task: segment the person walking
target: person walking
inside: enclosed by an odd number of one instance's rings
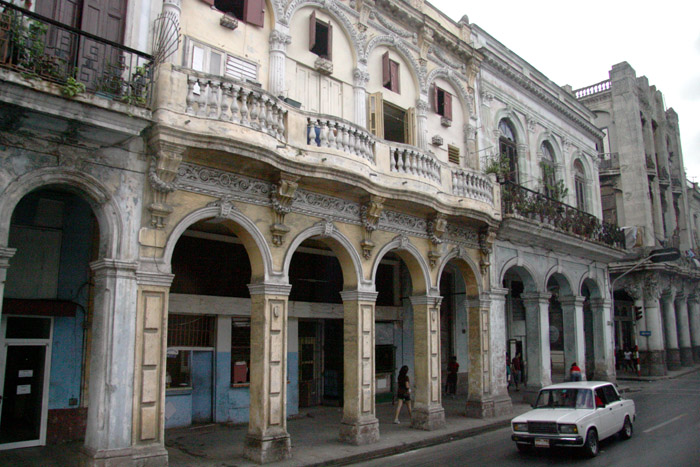
[[[397,380],[397,396],[398,404],[395,413],[394,424],[400,424],[399,418],[400,412],[405,400],[409,416],[410,419],[412,415],[410,380],[408,376],[409,367],[405,365],[401,367]]]
[[[456,356],[451,356],[449,360],[447,369],[448,369],[447,379],[446,386],[446,393],[453,396],[456,395],[457,378],[457,374],[459,369],[459,364],[457,361]]]
[[[627,370],[634,371],[634,367],[632,363],[632,353],[629,347],[626,347],[624,351],[624,366],[623,370]]]
[[[522,366],[521,358],[520,353],[517,353],[515,357],[512,360],[512,376],[516,391],[519,391],[518,385],[520,381]]]
[[[578,367],[576,362],[573,362],[570,368],[570,379],[572,382],[575,381],[581,381],[582,377],[580,368]]]

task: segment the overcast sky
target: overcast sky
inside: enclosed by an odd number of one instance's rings
[[[693,0],[634,1],[624,0],[569,2],[558,0],[506,0],[473,2],[456,0],[427,0],[455,21],[467,14],[470,22],[478,25],[561,87],[569,83],[575,90],[610,78],[608,73],[614,64],[627,60],[638,76],[645,75],[664,95],[666,108],[673,108],[679,117],[683,157],[688,178],[700,183],[700,4]]]

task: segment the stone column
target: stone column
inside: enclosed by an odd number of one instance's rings
[[[134,448],[141,452],[140,458],[150,466],[156,461],[160,465],[167,465],[167,453],[164,447],[165,370],[166,362],[168,304],[170,286],[174,275],[168,274],[138,271],[136,275],[138,288],[137,297],[134,378],[133,424],[132,435]]]
[[[689,321],[687,301],[687,295],[684,293],[678,293],[675,298],[675,306],[677,322],[677,329],[679,340],[680,360],[681,366],[693,366],[693,360],[692,347],[690,335]]]
[[[271,32],[269,40],[270,50],[269,79],[269,92],[275,96],[284,96],[286,91],[285,86],[285,77],[286,49],[287,45],[291,43],[291,36],[282,31],[276,29]]]
[[[287,376],[287,334],[288,296],[292,286],[285,284],[249,284],[251,299],[251,350],[250,385],[250,412],[248,433],[246,439],[246,456],[257,463],[269,463],[289,458],[291,454],[291,440],[286,428]]]
[[[180,0],[164,0],[162,7],[162,14],[168,16],[173,19],[175,25],[172,27],[177,29],[178,32],[180,28],[180,19],[181,13]],[[180,54],[176,53],[172,53],[171,55],[166,58],[166,61],[171,64],[180,64]]]
[[[375,401],[375,374],[374,367],[375,325],[375,312],[376,292],[345,291],[341,293],[344,306],[344,404],[340,432],[340,439],[354,445],[364,445],[378,442],[380,437],[378,420],[376,416]]]
[[[414,349],[415,397],[412,421],[411,427],[426,430],[435,430],[445,427],[444,409],[441,404],[441,377],[440,354],[440,321],[439,314],[441,297],[427,296],[410,296],[413,311],[414,325]]]
[[[10,266],[10,261],[16,252],[15,248],[0,247],[0,320],[2,316],[2,306],[4,294],[4,289],[7,273],[7,271]]]
[[[527,373],[527,391],[536,392],[543,387],[551,384],[551,368],[549,316],[549,294],[525,293],[521,295],[526,314],[526,352],[525,369]]]
[[[428,100],[427,96],[421,95],[420,99],[416,103],[416,141],[415,143],[418,148],[422,150],[427,150],[428,143],[427,132],[427,113],[429,109]]]
[[[366,86],[369,80],[369,74],[366,70],[366,65],[362,65],[353,70],[353,86],[354,108],[354,122],[359,126],[363,128],[367,128],[367,107]]]
[[[675,370],[679,369],[681,365],[680,356],[680,352],[678,344],[678,339],[676,315],[674,303],[676,292],[674,286],[665,291],[661,298],[662,309],[663,311],[665,347],[666,353],[666,362],[668,370]]]
[[[140,427],[133,424],[133,409],[136,405],[134,390],[135,343],[137,307],[136,263],[114,259],[103,259],[90,264],[94,275],[95,292],[90,363],[88,416],[85,441],[81,455],[81,465],[100,466],[130,464],[134,461],[134,442],[154,443],[155,450],[149,453],[155,456],[152,462],[156,465],[167,465],[167,453],[161,443],[158,447],[158,421],[155,407],[140,423]],[[154,344],[156,355],[148,354],[143,364],[157,368],[160,361],[160,341]],[[157,394],[135,394],[139,401],[147,398],[152,405],[151,398],[157,398]],[[132,439],[136,431],[140,432],[139,440]],[[161,388],[156,383],[156,392]],[[140,336],[139,340],[143,340],[146,336]]]
[[[468,376],[469,394],[466,406],[466,413],[467,417],[486,418],[496,417],[512,413],[512,402],[507,390],[505,355],[506,351],[506,316],[505,303],[508,289],[491,289],[490,299],[470,300],[467,305],[467,314],[469,334],[469,371]]]
[[[586,380],[585,370],[586,366],[585,357],[585,343],[583,313],[583,305],[585,298],[581,296],[560,297],[563,315],[564,343],[565,373],[567,372],[572,363],[576,362],[578,367],[582,369],[582,379]]]
[[[655,275],[647,275],[644,281],[643,297],[644,299],[644,318],[646,329],[651,335],[645,338],[646,342],[647,351],[641,355],[642,359],[642,370],[645,375],[654,376],[661,376],[666,375],[665,357],[662,320],[659,300],[660,296],[660,289]]]
[[[591,311],[593,314],[593,326],[595,351],[594,376],[595,379],[606,380],[615,380],[614,347],[612,314],[612,300],[599,298],[597,299],[591,299]]]
[[[690,294],[688,300],[691,341],[692,346],[693,358],[695,363],[700,363],[700,302],[698,294]]]

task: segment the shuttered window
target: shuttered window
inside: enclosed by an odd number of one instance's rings
[[[194,70],[219,76],[225,76],[245,81],[247,79],[253,81],[257,81],[257,65],[254,63],[199,42],[195,41],[190,38],[186,38],[186,48],[187,54],[183,65]]]
[[[246,23],[257,26],[262,27],[264,26],[264,12],[265,0],[230,0],[226,2],[221,2],[220,7],[226,9],[221,9],[220,11],[231,14]],[[201,0],[210,5],[214,5],[214,0]]]
[[[457,147],[452,145],[448,145],[448,161],[455,164],[459,165],[460,163],[460,149]]]
[[[433,99],[433,108],[436,113],[440,115],[449,120],[452,120],[452,96],[449,92],[442,89],[437,86],[434,86]]]
[[[316,13],[315,11],[310,15],[309,28],[309,50],[320,57],[328,60],[332,60],[332,23],[322,21],[316,18]]]
[[[396,93],[400,93],[399,70],[399,63],[389,58],[389,53],[388,51],[383,54],[382,59],[383,78],[382,82],[384,87]]]
[[[368,130],[374,135],[380,138],[384,138],[383,97],[381,92],[368,95]]]

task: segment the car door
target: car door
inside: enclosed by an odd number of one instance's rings
[[[612,384],[602,387],[606,397],[606,408],[611,414],[611,435],[617,432],[623,427],[625,412],[621,398],[615,387]]]
[[[612,406],[607,404],[607,396],[603,386],[602,386],[595,389],[596,408],[596,413],[598,417],[598,435],[599,439],[604,439],[611,435],[614,428],[614,418]]]

